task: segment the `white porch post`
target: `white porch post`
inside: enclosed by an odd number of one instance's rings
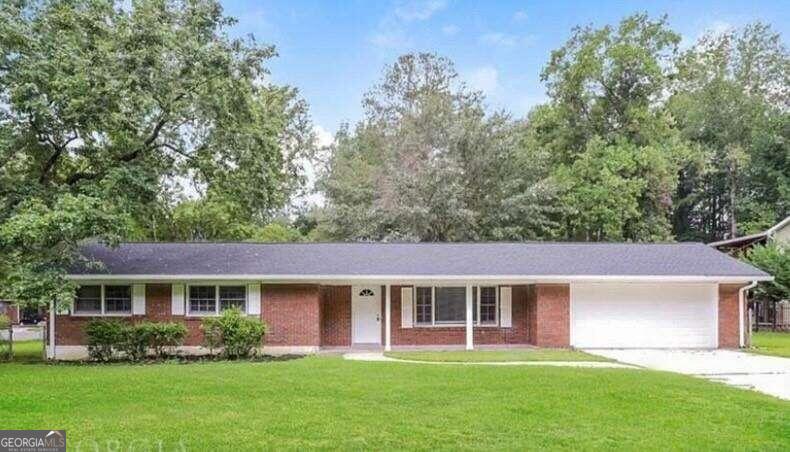
[[[390,351],[391,349],[391,285],[386,283],[385,288],[385,309],[386,313],[385,318],[385,351]]]
[[[49,319],[49,324],[47,329],[49,338],[49,346],[47,352],[47,359],[55,359],[55,312],[56,306],[54,300],[50,300]]]
[[[474,348],[473,343],[473,297],[472,293],[473,287],[471,284],[466,284],[466,325],[465,329],[466,335],[466,349],[471,350]]]

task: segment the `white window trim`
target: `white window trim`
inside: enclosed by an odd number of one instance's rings
[[[500,303],[500,296],[499,298],[500,286],[483,286],[477,285],[477,320],[476,325],[482,327],[489,326],[493,326],[498,327],[500,323],[499,319]],[[481,287],[493,287],[495,295],[495,318],[493,322],[483,323],[481,321]]]
[[[133,314],[134,294],[134,290],[131,284],[125,284],[119,283],[117,284],[84,284],[87,286],[93,286],[97,285],[100,286],[100,304],[101,308],[100,312],[78,312],[75,310],[76,304],[76,297],[71,308],[71,316],[78,317],[131,317]],[[106,307],[105,286],[130,286],[130,310],[127,312],[106,312]]]
[[[420,285],[416,284],[412,286],[413,296],[413,328],[447,328],[464,327],[466,322],[437,322],[435,309],[436,291],[436,287],[462,287],[456,284]],[[476,314],[476,319],[473,323],[474,327],[485,328],[499,328],[500,324],[500,318],[499,314],[500,306],[500,298],[499,294],[500,288],[498,285],[476,285],[477,297]],[[495,315],[496,320],[492,323],[480,323],[480,291],[481,287],[495,287],[496,304]],[[431,287],[431,323],[417,322],[416,309],[417,311],[417,288]]]
[[[213,317],[221,315],[220,304],[220,292],[219,288],[224,286],[243,287],[244,289],[244,305],[242,311],[246,316],[248,310],[248,288],[246,284],[237,283],[223,283],[219,284],[215,283],[198,283],[186,285],[185,296],[185,316],[198,318],[203,317]],[[207,312],[191,312],[190,293],[190,288],[194,286],[214,286],[215,290],[215,309],[213,313]]]

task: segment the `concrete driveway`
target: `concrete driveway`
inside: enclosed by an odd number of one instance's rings
[[[790,358],[773,357],[728,350],[686,350],[654,349],[594,349],[585,352],[599,355],[625,363],[641,366],[646,368],[687,374],[725,383],[733,386],[752,389],[790,401]]]

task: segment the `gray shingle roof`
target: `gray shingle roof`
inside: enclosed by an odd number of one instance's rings
[[[682,276],[765,278],[767,274],[705,245],[697,243],[652,244],[595,243],[312,243],[265,244],[261,243],[124,243],[113,249],[95,243],[83,246],[82,253],[85,257],[103,263],[103,270],[80,265],[71,270],[71,274],[140,275],[214,275],[226,277],[235,275],[314,276],[320,275],[389,276],[483,275],[498,276]]]

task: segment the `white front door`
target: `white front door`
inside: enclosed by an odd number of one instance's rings
[[[352,343],[359,344],[381,344],[381,306],[380,287],[376,286],[352,286]]]

